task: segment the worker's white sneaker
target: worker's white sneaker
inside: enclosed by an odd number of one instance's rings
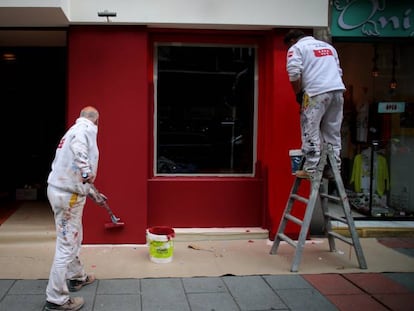
[[[81,297],[71,297],[66,303],[62,305],[58,305],[53,303],[47,302],[44,308],[44,311],[62,310],[67,311],[75,311],[79,310],[83,307],[84,303],[84,299]]]

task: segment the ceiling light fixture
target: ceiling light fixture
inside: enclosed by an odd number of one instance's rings
[[[395,77],[395,68],[397,63],[396,62],[396,57],[395,52],[396,48],[395,47],[395,43],[393,46],[392,63],[392,78],[389,84],[390,91],[391,90],[395,90],[397,87],[397,81]]]
[[[15,61],[16,59],[16,55],[13,53],[3,53],[2,58],[5,61]]]
[[[377,46],[375,43],[374,48],[374,56],[372,60],[373,60],[372,76],[375,78],[379,76],[379,70],[377,66],[378,55]]]

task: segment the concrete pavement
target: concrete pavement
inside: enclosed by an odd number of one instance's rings
[[[310,274],[302,275],[293,273],[289,275],[222,276],[218,277],[118,279],[98,280],[74,294],[85,297],[85,304],[82,310],[105,311],[121,310],[126,311],[191,311],[286,310],[413,310],[414,292],[414,273],[371,273],[331,274]],[[42,310],[45,300],[45,290],[48,280],[4,280],[0,281],[0,311]]]

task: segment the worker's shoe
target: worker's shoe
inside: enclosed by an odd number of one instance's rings
[[[311,177],[310,173],[306,172],[308,171],[302,170],[298,170],[297,172],[296,170],[296,174],[295,172],[296,177],[304,179],[311,179]]]
[[[84,281],[74,280],[69,280],[68,283],[68,288],[70,292],[73,292],[78,291],[84,286],[88,285],[92,283],[96,280],[96,277],[93,275],[88,275],[86,279]]]
[[[53,303],[47,302],[46,303],[44,307],[44,311],[61,310],[70,311],[74,311],[79,310],[83,307],[84,303],[84,299],[81,297],[71,297],[66,303],[62,305],[58,305]]]

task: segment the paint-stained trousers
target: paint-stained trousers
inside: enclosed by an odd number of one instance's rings
[[[305,156],[304,170],[311,173],[315,171],[320,159],[321,151],[321,147],[323,143],[332,144],[338,167],[340,170],[341,160],[340,156],[341,148],[341,127],[343,116],[343,105],[344,101],[343,94],[343,90],[338,90],[325,93],[311,97],[305,95],[303,100],[301,112],[301,120],[302,150]]]
[[[67,192],[49,185],[47,189],[48,198],[53,210],[54,214],[56,229],[56,243],[55,254],[49,277],[49,281],[46,290],[46,301],[60,305],[65,304],[69,297],[69,292],[66,280],[85,280],[87,276],[79,259],[79,254],[83,237],[82,224],[82,218],[83,210],[87,197],[76,194]]]

